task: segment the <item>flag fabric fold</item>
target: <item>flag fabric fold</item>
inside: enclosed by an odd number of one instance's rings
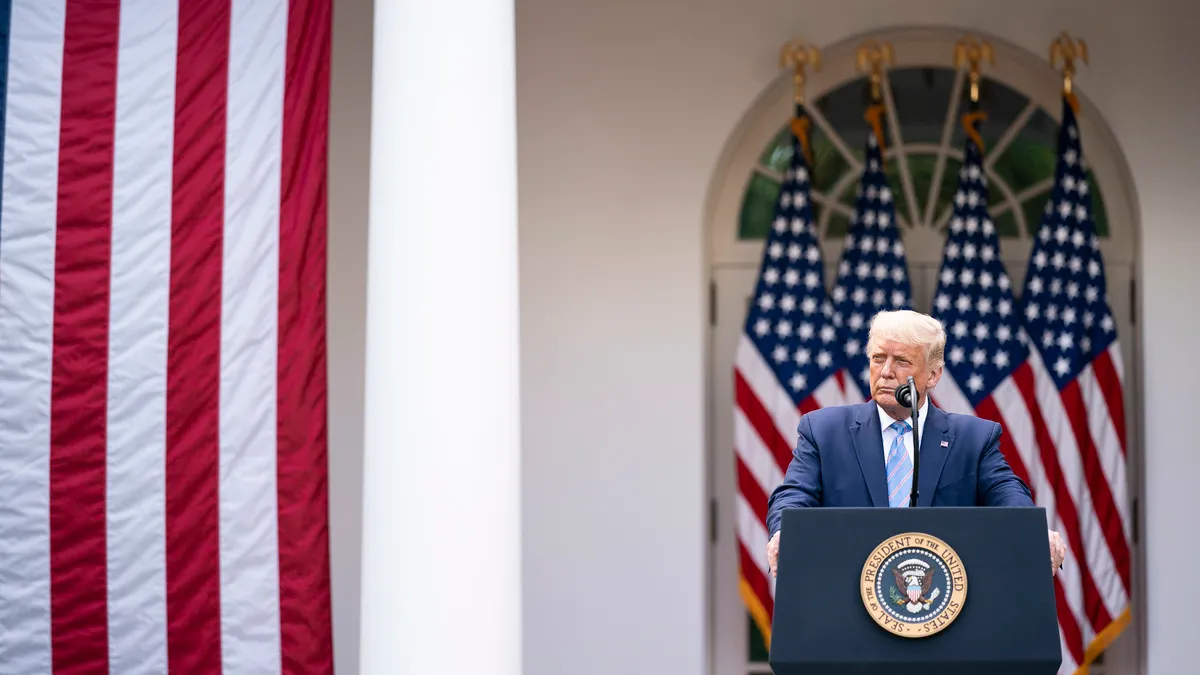
[[[0,599],[0,675],[72,672],[157,673],[331,673],[332,667],[328,542],[325,341],[326,168],[331,8],[330,0],[181,0],[6,0],[1,2],[3,187],[0,197]]]
[[[888,183],[884,163],[883,105],[877,104],[868,109],[866,116],[872,127],[865,142],[864,166],[857,192],[856,207],[838,266],[837,278],[832,292],[833,322],[838,332],[838,341],[844,351],[845,370],[839,374],[847,402],[862,402],[870,399],[869,364],[866,348],[871,320],[878,311],[914,308],[905,250],[896,218],[894,194]]]
[[[1055,511],[1067,516],[1069,533],[1068,562],[1074,572],[1061,578],[1058,616],[1064,631],[1065,653],[1082,671],[1121,633],[1130,621],[1131,571],[1131,522],[1126,473],[1127,451],[1124,402],[1124,369],[1115,321],[1108,300],[1105,270],[1093,217],[1092,200],[1077,116],[1078,102],[1071,94],[1063,97],[1053,190],[1035,236],[1021,296],[1021,317],[1035,365],[1036,401],[1047,423],[1041,451],[1057,460],[1059,474],[1050,478],[1059,495]],[[1071,524],[1070,510],[1076,511],[1076,522]]]
[[[775,584],[766,562],[767,533],[766,522],[768,497],[782,479],[792,455],[800,414],[822,407],[840,404],[843,400],[835,375],[842,363],[825,288],[823,258],[813,219],[809,160],[808,118],[802,106],[797,106],[792,126],[792,158],[781,187],[749,309],[736,352],[734,372],[734,442],[737,481],[736,528],[738,542],[740,590],[744,602],[769,646]]]

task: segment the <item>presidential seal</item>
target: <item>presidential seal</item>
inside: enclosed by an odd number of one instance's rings
[[[860,583],[862,600],[868,613],[877,624],[895,635],[911,638],[927,637],[943,630],[955,620],[961,611],[967,595],[967,578],[963,564],[957,553],[942,540],[923,533],[904,533],[885,540],[872,551],[863,567]]]

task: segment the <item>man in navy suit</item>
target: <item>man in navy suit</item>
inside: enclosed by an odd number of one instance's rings
[[[878,313],[872,321],[867,346],[872,402],[824,408],[802,415],[798,428],[798,440],[784,479],[770,496],[767,521],[769,535],[768,560],[773,576],[776,572],[783,509],[806,507],[884,507],[901,508],[909,506],[912,485],[913,447],[910,410],[896,401],[894,391],[911,376],[918,392],[918,434],[921,446],[918,506],[1034,506],[1028,488],[1012,471],[1000,450],[1001,428],[997,423],[972,416],[947,413],[930,404],[927,394],[942,377],[946,336],[942,324],[928,315],[906,310]],[[1057,570],[1065,555],[1065,545],[1057,532],[1049,531],[1052,573]]]

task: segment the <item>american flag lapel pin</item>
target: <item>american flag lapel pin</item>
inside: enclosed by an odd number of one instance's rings
[[[944,440],[942,440],[940,444],[942,448],[943,447],[948,447],[948,441]]]

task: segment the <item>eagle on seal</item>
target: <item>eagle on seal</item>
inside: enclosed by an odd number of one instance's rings
[[[933,573],[922,575],[910,575],[907,580],[903,574],[897,569],[893,568],[896,586],[902,596],[907,596],[910,603],[927,604],[931,602],[928,594],[933,584]]]

